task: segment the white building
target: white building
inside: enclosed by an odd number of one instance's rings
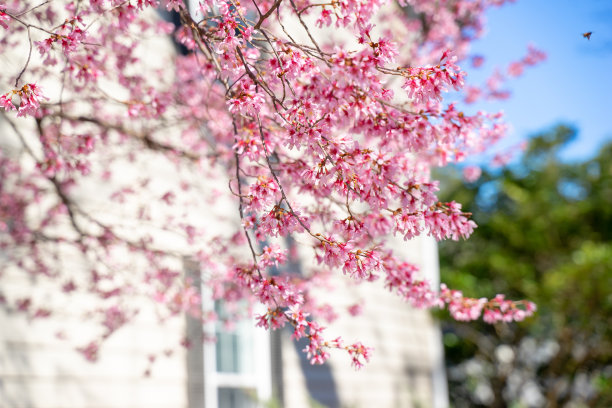
[[[427,311],[415,310],[378,285],[367,284],[339,289],[326,295],[339,308],[364,300],[363,314],[356,318],[340,318],[330,327],[328,335],[343,333],[346,339],[358,339],[375,349],[371,361],[361,371],[354,371],[345,353],[335,352],[324,366],[310,366],[301,350],[305,346],[290,339],[290,332],[269,332],[254,328],[251,322],[243,322],[232,332],[213,327],[203,327],[193,318],[175,319],[160,327],[154,318],[143,313],[133,322],[109,338],[101,350],[98,363],[90,363],[74,350],[74,342],[57,337],[59,327],[73,340],[87,337],[95,328],[82,321],[78,310],[65,310],[65,314],[48,319],[28,321],[22,315],[0,311],[0,406],[8,408],[175,408],[246,407],[263,406],[295,408],[308,407],[443,407],[447,405],[440,332]],[[410,249],[420,255],[418,262],[432,273],[436,273],[435,243],[423,239],[410,243]],[[4,276],[1,282],[4,292],[18,290],[25,284],[19,276]],[[190,348],[173,347],[184,333],[193,342]],[[219,343],[197,341],[206,332],[217,335]],[[149,354],[157,354],[156,360],[150,367],[150,376],[145,376]],[[172,347],[172,355],[159,353]]]
[[[301,350],[305,345],[291,341],[288,331],[270,333],[253,327],[252,321],[240,323],[232,333],[214,325],[203,326],[191,317],[174,318],[159,326],[154,309],[143,299],[133,300],[144,304],[143,310],[132,322],[111,336],[103,346],[95,363],[88,362],[75,349],[97,332],[99,326],[82,319],[81,305],[91,305],[93,299],[85,295],[72,296],[68,306],[49,318],[32,320],[0,306],[0,408],[212,408],[273,407],[302,408],[311,407],[442,408],[448,405],[440,331],[427,311],[415,310],[382,287],[382,283],[353,285],[342,275],[336,291],[322,294],[328,303],[342,309],[363,301],[363,314],[355,318],[340,317],[327,331],[330,339],[342,334],[347,341],[358,340],[375,349],[370,362],[360,372],[353,369],[347,356],[335,351],[324,366],[310,366]],[[0,275],[0,290],[17,298],[22,293],[45,302],[56,302],[54,297],[48,297],[49,288],[13,267]],[[438,278],[436,245],[432,240],[424,238],[401,244],[408,258],[421,266],[423,273],[435,284]],[[192,263],[186,262],[185,272],[196,279],[207,274]],[[217,336],[219,343],[201,342],[204,336]],[[176,347],[185,336],[191,344],[189,348]],[[223,306],[205,301],[203,307],[209,310]],[[219,175],[219,185],[227,187],[227,175]],[[200,282],[205,300],[207,287],[205,278]],[[9,126],[1,126],[2,133],[10,133]],[[80,267],[67,263],[66,268]]]

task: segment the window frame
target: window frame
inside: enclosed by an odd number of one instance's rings
[[[217,371],[217,341],[203,341],[203,354],[204,408],[218,408],[218,393],[220,388],[238,388],[250,390],[254,390],[256,394],[255,406],[261,406],[272,398],[270,333],[266,330],[255,325],[251,318],[250,322],[253,332],[252,341],[250,349],[253,355],[253,371],[249,373],[230,373]],[[206,287],[204,279],[201,290],[202,296],[202,307],[205,314],[216,309],[210,288]],[[205,322],[202,328],[205,338],[216,338],[216,322]]]

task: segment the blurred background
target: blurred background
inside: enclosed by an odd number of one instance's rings
[[[501,292],[514,299],[527,298],[539,304],[536,316],[518,324],[464,324],[452,321],[441,313],[451,407],[612,407],[612,111],[609,104],[612,91],[612,2],[592,0],[582,2],[533,0],[508,4],[488,13],[488,33],[474,45],[474,55],[485,55],[485,63],[477,70],[470,70],[469,83],[482,86],[499,67],[503,68],[531,42],[548,54],[547,60],[504,84],[512,96],[503,100],[480,100],[464,109],[503,110],[510,125],[509,137],[489,152],[461,167],[440,172],[443,201],[453,199],[462,203],[479,227],[468,241],[440,243],[441,280],[471,296],[492,296]],[[511,150],[515,155],[491,165],[495,154]],[[477,181],[473,175],[464,178],[475,165],[483,170]]]
[[[525,54],[527,45],[532,44],[547,54],[547,60],[534,67],[526,69],[524,74],[515,78],[510,76],[501,89],[510,91],[509,98],[501,100],[481,100],[467,107],[468,111],[479,110],[494,111],[503,110],[510,126],[509,137],[494,150],[499,151],[527,139],[529,135],[560,122],[572,124],[577,130],[577,137],[561,152],[562,158],[570,160],[585,159],[592,157],[606,140],[612,139],[612,122],[610,102],[612,91],[612,2],[608,0],[588,0],[579,2],[570,0],[530,0],[507,2],[501,7],[488,9],[486,31],[480,39],[474,42],[472,49],[473,55],[484,57],[484,63],[477,69],[467,66],[468,73],[467,84],[482,85],[499,69],[503,75],[508,64]],[[590,32],[592,36],[588,39],[582,35]]]

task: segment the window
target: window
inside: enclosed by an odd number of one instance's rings
[[[221,321],[205,325],[204,331],[207,335],[216,337],[217,343],[209,342],[204,343],[204,385],[205,407],[234,408],[255,408],[271,398],[271,369],[269,333],[263,329],[254,327],[252,319],[245,319],[234,324],[232,328],[225,327]],[[214,307],[218,316],[223,317],[226,313],[223,302],[219,301],[213,301],[204,302],[204,307]]]
[[[187,317],[187,336],[191,344],[187,354],[188,383],[189,408],[258,408],[272,398],[270,336],[268,331],[255,327],[253,319],[245,319],[236,323],[230,328],[225,327],[222,322],[213,322],[202,325],[198,319]],[[202,307],[205,312],[214,310],[221,317],[227,316],[228,311],[222,301],[213,301],[211,293],[204,280],[200,279],[200,270],[196,262],[185,260],[186,276],[196,287],[200,287],[202,295]],[[217,342],[201,341],[202,338],[211,338],[216,337]]]

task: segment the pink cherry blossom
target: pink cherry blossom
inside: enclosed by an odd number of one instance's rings
[[[463,170],[463,177],[465,181],[470,182],[474,182],[478,180],[480,178],[482,171],[480,167],[471,165],[472,166],[466,166]]]
[[[323,321],[331,322],[340,314],[315,289],[328,287],[336,274],[364,284],[377,279],[414,308],[446,307],[457,320],[483,319],[490,323],[523,319],[535,312],[535,305],[502,297],[471,299],[452,289],[432,287],[416,265],[406,262],[390,242],[392,234],[407,240],[426,235],[439,239],[467,239],[477,226],[458,202],[440,202],[432,168],[465,161],[499,140],[507,130],[500,113],[464,113],[455,100],[507,98],[506,79],[544,60],[545,54],[533,47],[507,69],[498,68],[485,85],[466,84],[466,67],[482,65],[482,56],[469,57],[469,44],[483,32],[485,11],[503,1],[460,1],[446,8],[431,0],[386,2],[375,0],[229,2],[204,0],[192,11],[180,0],[110,0],[37,2],[26,0],[0,6],[3,43],[16,62],[0,74],[3,87],[0,102],[7,124],[7,148],[0,149],[0,247],[9,268],[21,271],[31,280],[46,279],[51,292],[69,297],[86,295],[95,300],[87,313],[103,330],[78,350],[94,362],[110,335],[128,325],[139,310],[128,307],[133,298],[151,299],[162,322],[186,313],[201,321],[228,324],[248,316],[264,329],[292,328],[294,338],[307,342],[304,351],[312,364],[324,364],[333,348],[345,351],[356,369],[368,361],[373,351],[357,339],[327,338]],[[32,298],[0,293],[0,301],[10,309],[38,319],[53,316],[56,311]],[[204,281],[213,300],[224,302],[228,316],[204,309],[197,277]],[[65,251],[89,265],[71,275],[55,255]],[[155,6],[180,13],[180,23],[175,28],[152,13]],[[317,27],[341,28],[347,39],[320,38]],[[188,258],[198,265],[188,278],[181,265]],[[478,169],[466,167],[466,178],[476,180]],[[362,305],[351,305],[348,313],[359,316]],[[296,20],[306,39],[292,34]]]
[[[8,23],[10,21],[10,17],[5,13],[6,9],[4,6],[0,6],[0,27],[1,25],[4,29],[8,29],[9,28]]]

